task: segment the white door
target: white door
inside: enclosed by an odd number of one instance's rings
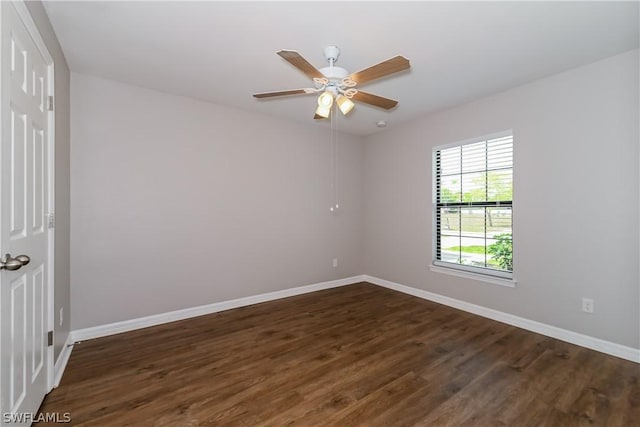
[[[0,327],[1,331],[0,350],[1,355],[0,374],[0,413],[3,423],[30,424],[29,417],[37,411],[48,388],[48,375],[51,368],[47,345],[49,272],[49,234],[47,218],[49,203],[49,126],[48,95],[51,74],[47,63],[23,20],[24,4],[2,1],[0,5],[1,25],[1,52],[0,111],[1,118],[0,177],[0,253],[5,264],[0,272]],[[20,266],[25,259],[18,255],[25,255],[31,259],[28,264]],[[10,414],[15,414],[16,418],[10,419]]]

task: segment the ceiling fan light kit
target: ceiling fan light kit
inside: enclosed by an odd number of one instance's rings
[[[333,104],[333,94],[329,91],[324,91],[318,98],[317,103],[318,101],[318,106],[316,110],[316,115],[320,116],[323,118],[328,118],[330,114],[331,108]]]
[[[334,65],[340,54],[339,47],[331,45],[324,48],[324,55],[330,65],[319,70],[304,59],[297,51],[283,50],[276,53],[313,80],[315,88],[308,88],[253,94],[255,98],[267,98],[291,95],[306,94],[318,94],[318,106],[315,112],[314,119],[322,119],[330,117],[331,107],[335,101],[342,114],[347,115],[354,107],[353,100],[389,110],[397,105],[397,101],[361,91],[355,88],[358,85],[410,68],[410,61],[401,56],[397,56],[350,75],[346,69]]]
[[[338,107],[343,114],[346,115],[352,110],[355,104],[347,97],[341,94],[336,98],[336,102],[338,106]]]

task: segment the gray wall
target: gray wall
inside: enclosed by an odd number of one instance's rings
[[[27,1],[26,4],[55,63],[55,204],[55,212],[56,226],[55,230],[54,325],[54,358],[57,360],[70,330],[70,180],[70,72],[61,48],[43,6],[40,1]],[[64,317],[61,325],[59,321],[59,313],[62,308]]]
[[[241,111],[79,74],[72,73],[72,263],[72,329],[82,328],[362,274],[363,147],[361,138],[339,135],[338,189],[341,213],[331,215],[330,128],[319,124],[297,125],[271,117]],[[337,269],[332,266],[334,256],[340,260]]]
[[[632,347],[640,348],[639,241],[639,115],[638,54],[636,50],[579,68],[401,126],[367,139],[365,149],[365,272],[370,275]],[[432,147],[485,135],[513,128],[514,141],[514,275],[518,286],[511,288],[429,271],[432,254]],[[582,296],[595,299],[595,314],[581,313]]]
[[[364,273],[627,346],[639,348],[639,205],[638,54],[636,50],[542,80],[364,138],[340,135],[339,173],[342,212],[336,217],[326,212],[331,202],[328,129],[312,124],[306,126],[79,74],[72,74],[72,328],[78,329]],[[433,147],[509,129],[514,131],[514,249],[516,288],[511,288],[429,271],[431,252],[431,160]],[[595,299],[595,314],[581,312],[582,296]],[[333,269],[331,258],[339,257],[340,267]]]

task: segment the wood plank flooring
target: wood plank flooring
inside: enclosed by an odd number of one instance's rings
[[[76,344],[60,386],[47,397],[40,412],[70,413],[73,426],[515,426],[640,426],[640,365],[366,283],[362,283],[251,306]]]

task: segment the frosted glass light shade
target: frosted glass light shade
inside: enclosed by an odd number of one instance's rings
[[[331,108],[330,106],[325,106],[319,105],[316,110],[316,114],[324,118],[328,118],[330,114]]]
[[[318,98],[318,103],[319,107],[324,107],[329,108],[332,106],[333,102],[333,94],[327,91],[323,92]]]
[[[343,95],[339,95],[336,100],[336,101],[341,112],[345,115],[346,115],[353,109],[354,105],[354,104],[350,99]]]

